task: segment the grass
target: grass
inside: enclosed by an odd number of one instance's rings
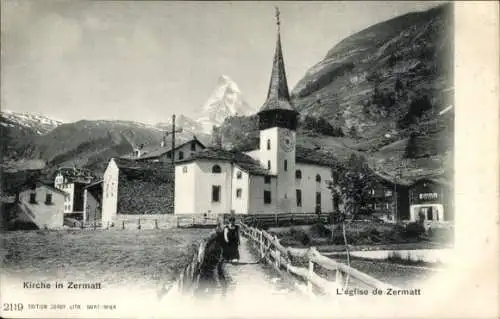
[[[100,281],[107,287],[139,286],[145,288],[155,288],[159,282],[170,282],[176,279],[177,275],[192,258],[195,251],[195,243],[209,234],[210,230],[200,230],[166,229],[168,230],[86,231],[75,230],[55,231],[23,231],[9,232],[1,234],[2,244],[0,248],[0,255],[2,263],[2,271],[11,276],[18,276],[26,280],[93,281]]]

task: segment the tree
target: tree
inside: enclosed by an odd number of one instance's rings
[[[333,167],[332,172],[334,183],[331,188],[333,197],[340,201],[343,206],[343,214],[351,220],[355,218],[360,212],[363,207],[370,202],[371,196],[370,192],[374,188],[375,178],[373,173],[363,157],[355,154],[352,154],[348,160],[344,164],[338,163]]]

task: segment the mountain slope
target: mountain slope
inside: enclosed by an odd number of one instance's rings
[[[253,111],[249,104],[244,100],[241,92],[236,83],[227,76],[224,75],[220,76],[216,87],[201,109],[200,117],[195,120],[202,126],[205,133],[211,133],[213,126],[218,126],[222,124],[225,118],[232,116],[250,115]]]
[[[345,133],[353,128],[361,137],[372,138],[392,129],[406,128],[400,122],[408,113],[411,103],[420,98],[427,98],[431,108],[424,111],[429,113],[445,107],[450,104],[452,91],[447,91],[452,85],[453,56],[452,33],[452,4],[447,4],[422,12],[411,13],[374,25],[343,40],[331,49],[323,59],[308,71],[292,91],[294,104],[301,113],[325,117],[333,123],[343,126]]]
[[[9,111],[2,111],[0,118],[0,132],[2,161],[5,162],[24,157],[34,148],[34,141],[36,137],[48,133],[64,122],[41,115],[25,113],[21,113]]]

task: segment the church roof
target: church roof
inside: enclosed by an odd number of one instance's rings
[[[207,148],[207,149],[194,153],[189,157],[184,160],[178,161],[176,163],[185,163],[197,160],[204,160],[223,161],[233,163],[240,167],[242,169],[253,175],[272,175],[269,171],[260,165],[259,161],[255,160],[250,156],[239,151],[234,151],[212,148]]]
[[[338,160],[331,152],[324,150],[318,150],[300,147],[296,147],[296,163],[309,164],[324,166],[331,166]]]
[[[292,106],[290,102],[290,98],[286,75],[284,61],[282,51],[280,35],[280,29],[279,12],[277,8],[277,13],[276,13],[278,29],[277,40],[273,62],[267,98],[262,107],[260,108],[259,112],[274,110],[281,110],[296,111]]]

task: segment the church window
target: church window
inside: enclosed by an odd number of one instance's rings
[[[242,172],[241,171],[237,171],[236,175],[237,179],[241,179],[242,177]]]
[[[272,169],[271,168],[271,162],[269,159],[267,165],[268,163],[267,167],[268,165],[268,170]]]
[[[271,177],[269,176],[265,176],[264,179],[264,183],[266,184],[270,184],[271,182]]]
[[[187,169],[188,170],[186,165],[185,167],[184,165],[183,169],[183,173],[187,173]]]
[[[284,171],[287,171],[288,167],[287,162],[287,160],[284,160]]]
[[[316,192],[316,213],[320,213],[321,211],[321,192]]]
[[[179,151],[178,157],[180,161],[181,160],[184,158],[184,154],[183,151]]]
[[[218,165],[214,165],[212,168],[212,173],[221,173],[221,167]]]
[[[321,181],[321,177],[318,173],[316,176],[316,182],[320,183]]]
[[[301,170],[296,170],[295,174],[295,178],[297,179],[301,179],[302,177],[302,175]]]
[[[264,204],[270,204],[271,202],[271,191],[265,190],[264,193]]]
[[[212,202],[220,202],[220,198],[221,186],[219,185],[213,185],[212,188]]]
[[[296,201],[297,207],[301,207],[302,205],[302,194],[300,189],[297,189],[296,192]]]
[[[239,188],[237,189],[236,190],[236,196],[237,198],[241,198],[242,190],[243,189]]]
[[[267,139],[267,150],[270,150],[271,148],[271,143],[270,139]]]

